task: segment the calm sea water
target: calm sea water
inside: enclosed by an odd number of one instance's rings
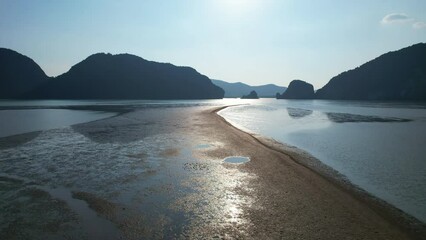
[[[112,109],[120,111],[120,107],[133,108],[160,106],[179,106],[209,104],[216,105],[223,101],[212,100],[210,101],[172,101],[168,100],[160,101],[138,100],[42,100],[20,101],[0,100],[0,138],[3,137],[32,132],[53,129],[97,120],[110,117],[115,115],[119,112],[107,112]],[[98,109],[98,111],[88,110],[74,110],[76,109],[86,109]],[[68,108],[76,108],[73,110],[67,109]]]
[[[10,136],[30,132],[39,131],[62,127],[80,123],[92,121],[113,116],[116,114],[112,113],[91,111],[81,111],[61,109],[31,109],[29,110],[6,110],[0,111],[0,137]]]
[[[424,146],[426,142],[426,104],[363,102],[348,101],[290,100],[261,99],[250,104],[228,108],[220,112],[222,116],[235,125],[251,132],[263,135],[307,151],[324,163],[344,175],[355,184],[425,222],[426,222],[426,150]]]

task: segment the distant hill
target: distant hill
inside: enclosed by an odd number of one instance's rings
[[[322,88],[316,92],[316,98],[323,99],[362,100],[426,100],[426,43],[421,43],[396,51],[387,53],[352,70],[344,72],[333,78]]]
[[[22,98],[22,96],[48,80],[48,77],[39,66],[33,60],[28,57],[9,49],[0,48],[0,99],[13,99]]]
[[[102,53],[98,53],[90,56],[86,59],[72,67],[68,72],[48,81],[26,97],[31,98],[54,99],[212,99],[223,98],[224,92],[222,89],[212,84],[209,78],[199,73],[191,67],[180,67],[167,63],[160,63],[149,61],[134,55],[126,54],[121,54],[115,55]]]
[[[285,91],[287,87],[283,87],[272,84],[263,85],[259,86],[251,86],[240,82],[234,83],[230,83],[220,80],[216,80],[212,79],[213,84],[214,84],[220,87],[225,90],[225,97],[233,97],[238,98],[252,91],[256,91],[259,97],[275,97],[277,93],[281,93]]]
[[[310,84],[301,80],[295,80],[291,81],[286,91],[280,95],[281,94],[277,94],[276,97],[278,99],[313,99],[314,97],[314,90],[313,85]]]

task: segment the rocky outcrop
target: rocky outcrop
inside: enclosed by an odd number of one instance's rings
[[[244,95],[240,98],[243,99],[259,99],[258,95],[257,95],[256,91],[251,91],[248,95]]]
[[[314,98],[314,90],[313,85],[310,84],[306,82],[299,80],[295,80],[291,81],[286,91],[282,94],[277,94],[276,98],[279,99],[310,99]]]

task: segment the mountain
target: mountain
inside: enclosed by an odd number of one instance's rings
[[[248,95],[244,95],[240,98],[243,99],[259,99],[259,98],[256,91],[251,91]]]
[[[115,55],[102,53],[98,53],[90,56],[81,62],[75,65],[67,72],[47,82],[31,93],[28,97],[36,98],[59,99],[212,99],[223,98],[224,94],[223,90],[212,83],[208,77],[202,75],[192,68],[188,67],[180,67],[167,63],[160,63],[149,61],[134,55],[126,54],[121,54]]]
[[[22,98],[22,96],[48,80],[48,77],[39,66],[33,60],[28,57],[9,49],[0,48],[0,99],[13,99]]]
[[[396,51],[387,53],[354,69],[342,73],[334,77],[321,89],[316,92],[316,98],[323,99],[362,100],[426,100],[426,43],[421,43]]]
[[[225,97],[240,97],[249,92],[253,90],[257,92],[259,97],[275,97],[276,93],[283,92],[286,90],[286,87],[283,87],[272,84],[263,85],[259,86],[251,86],[240,82],[234,83],[230,83],[220,80],[216,80],[212,79],[213,84],[214,84],[220,87],[225,90]]]
[[[294,80],[292,81],[291,81],[286,91],[282,94],[281,95],[277,94],[276,98],[279,99],[313,99],[315,94],[314,91],[313,85],[310,84],[306,82],[299,80]]]

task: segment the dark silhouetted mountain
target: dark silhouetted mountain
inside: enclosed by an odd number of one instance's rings
[[[259,86],[251,86],[240,82],[234,83],[230,83],[220,80],[214,80],[212,79],[213,84],[214,84],[220,87],[225,90],[225,97],[235,98],[240,97],[245,94],[251,91],[255,91],[257,92],[259,97],[275,97],[277,92],[284,92],[286,89],[286,87],[283,87],[272,84],[263,85]]]
[[[81,62],[75,65],[67,72],[49,81],[41,86],[27,97],[49,99],[212,99],[223,98],[224,94],[223,90],[212,83],[208,77],[202,75],[192,68],[188,67],[180,67],[167,63],[159,63],[146,60],[137,56],[126,54],[111,55],[111,54],[98,53],[90,56]]]
[[[299,80],[295,80],[291,81],[286,91],[282,94],[281,95],[277,94],[277,99],[313,99],[314,97],[314,90],[313,85],[310,84],[306,82]]]
[[[32,90],[44,82],[47,81],[48,77],[39,66],[31,59],[21,54],[9,49],[0,48],[0,99],[17,99],[22,98],[24,94]]]
[[[421,43],[396,51],[387,53],[352,70],[344,72],[333,78],[321,89],[316,92],[316,98],[323,99],[362,100],[426,100],[426,43]]]
[[[258,95],[257,95],[256,91],[251,91],[248,95],[244,95],[240,98],[243,99],[259,99]]]

